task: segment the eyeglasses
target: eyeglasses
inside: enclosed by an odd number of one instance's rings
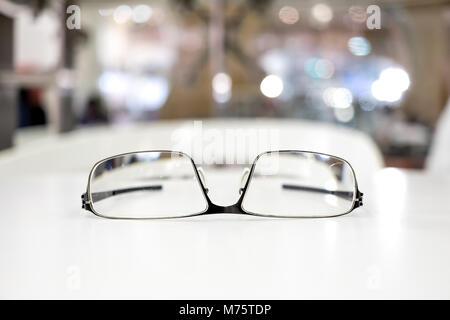
[[[347,214],[362,205],[363,195],[358,189],[357,182],[353,168],[346,160],[334,156],[313,152],[288,150],[290,151],[271,151],[260,154],[249,168],[243,171],[239,199],[236,204],[229,206],[218,206],[210,200],[203,170],[197,167],[192,158],[182,152],[168,151],[151,151],[127,153],[107,158],[96,163],[90,172],[86,193],[82,195],[82,207],[100,217],[119,219],[151,219],[176,218],[219,213],[232,213],[272,217],[332,217]]]

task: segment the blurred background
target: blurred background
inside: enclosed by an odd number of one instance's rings
[[[98,125],[117,126],[133,123],[146,123],[150,126],[161,119],[246,118],[264,117],[298,119],[329,123],[361,130],[372,137],[382,152],[386,165],[407,168],[424,168],[432,148],[450,149],[450,119],[444,119],[450,88],[450,2],[442,0],[343,1],[289,0],[213,0],[128,1],[124,0],[79,1],[49,0],[0,0],[0,149],[7,150],[15,146],[17,134],[31,130],[34,136],[50,131],[59,134]],[[441,146],[435,147],[437,135]]]

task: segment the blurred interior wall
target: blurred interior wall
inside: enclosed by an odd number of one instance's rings
[[[406,10],[409,20],[408,24],[411,41],[412,68],[412,81],[410,90],[405,105],[406,110],[409,115],[415,118],[431,125],[435,125],[444,107],[449,94],[449,88],[447,84],[447,74],[449,71],[450,46],[449,27],[445,15],[445,10],[450,10],[449,6],[444,4],[428,5],[424,4],[415,6],[406,6]]]
[[[431,1],[431,6],[425,2],[417,2],[421,5],[409,5],[406,1],[402,8],[407,15],[409,39],[410,39],[412,60],[409,64],[412,68],[411,73],[412,85],[405,102],[404,107],[410,116],[432,125],[436,122],[444,105],[449,92],[445,79],[448,72],[449,44],[448,27],[442,14],[449,5],[444,2]],[[211,89],[211,77],[216,70],[212,70],[208,55],[200,68],[193,68],[196,72],[196,80],[182,79],[182,68],[186,63],[187,53],[179,52],[180,59],[175,67],[171,80],[172,89],[168,100],[159,115],[163,118],[192,117],[210,116],[215,115]],[[88,1],[82,3],[83,10],[82,17],[82,30],[87,32],[89,36],[86,44],[76,47],[74,71],[76,82],[75,89],[75,112],[79,117],[89,96],[98,92],[98,79],[102,68],[98,60],[98,51],[103,49],[98,45],[98,10],[100,4]],[[177,23],[184,29],[188,29],[190,18],[177,16]],[[239,65],[234,72],[230,72],[237,90],[239,89],[236,74],[240,74],[245,67]],[[246,21],[251,25],[256,25],[263,19],[256,17],[247,17]],[[244,32],[241,36],[243,44],[249,42],[251,37]],[[29,54],[18,57],[34,58],[34,50],[24,50]],[[0,50],[13,48],[3,42]],[[44,16],[35,21],[38,25],[41,20],[47,21]],[[227,67],[231,71],[233,64],[229,63]],[[168,10],[175,10],[172,6],[167,5]],[[2,40],[6,29],[2,27]],[[64,115],[68,114],[67,110],[59,114]],[[60,51],[51,49],[53,53]],[[224,60],[230,60],[227,55]]]

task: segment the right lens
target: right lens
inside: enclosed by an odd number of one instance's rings
[[[269,152],[259,156],[255,163],[242,204],[243,210],[249,213],[270,216],[297,217],[323,217],[339,215],[347,213],[353,208],[356,192],[356,180],[352,168],[345,160],[324,154],[295,151],[281,151],[279,152]]]
[[[98,215],[113,218],[164,218],[188,216],[206,211],[208,205],[199,181],[195,166],[190,158],[182,153],[174,152],[140,152],[121,155],[107,159],[97,164],[92,170],[89,183],[89,196],[91,200],[93,209]]]

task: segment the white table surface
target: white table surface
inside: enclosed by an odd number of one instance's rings
[[[344,217],[324,219],[277,219],[230,215],[207,216],[174,220],[140,221],[106,220],[81,210],[79,197],[85,188],[87,173],[79,170],[22,170],[20,162],[25,160],[31,148],[4,153],[0,161],[0,186],[2,205],[0,212],[0,298],[119,298],[198,299],[231,298],[235,299],[368,298],[450,298],[450,207],[447,200],[450,193],[450,177],[395,169],[385,169],[375,173],[371,182],[365,182],[365,206]],[[18,158],[17,171],[8,163]],[[28,160],[39,161],[37,157],[29,155]]]

